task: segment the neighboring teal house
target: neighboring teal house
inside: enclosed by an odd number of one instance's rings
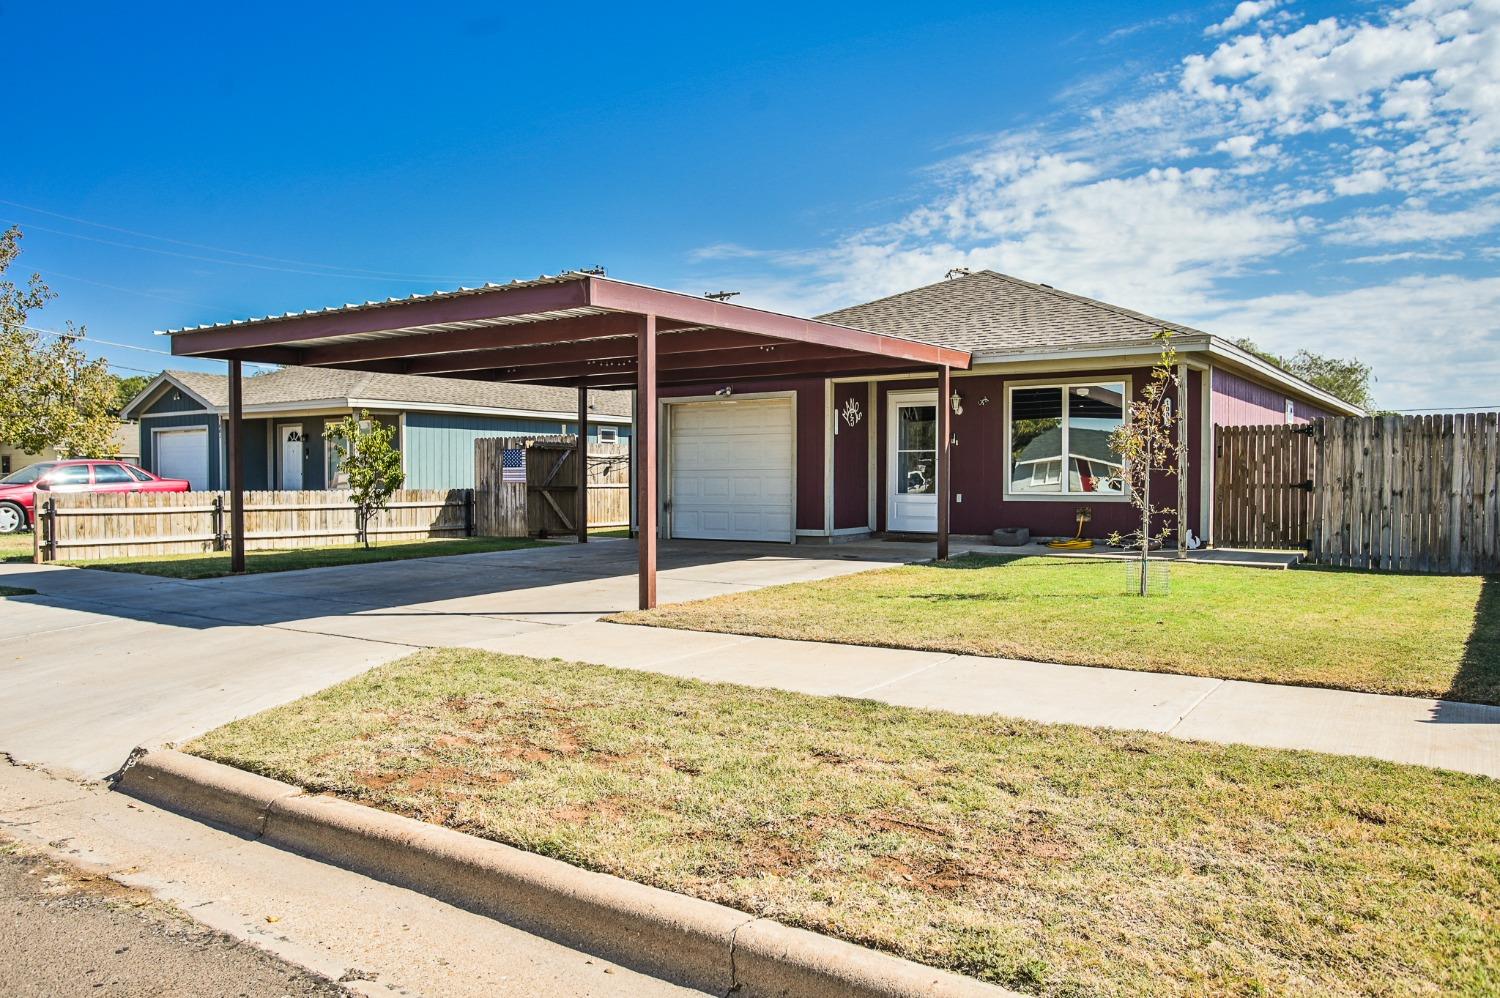
[[[474,441],[481,437],[570,433],[576,430],[576,393],[573,389],[337,370],[287,367],[244,380],[245,486],[250,490],[338,488],[341,484],[331,449],[324,446],[323,426],[350,413],[368,411],[372,417],[396,427],[408,489],[468,488],[474,485]],[[160,475],[188,479],[194,489],[216,490],[227,486],[224,445],[229,386],[225,375],[165,370],[126,407],[122,417],[140,421],[140,465]],[[630,436],[631,398],[626,391],[591,392],[591,442],[625,442]]]

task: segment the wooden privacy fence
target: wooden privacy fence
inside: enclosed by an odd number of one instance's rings
[[[188,492],[184,493],[78,493],[39,497],[34,559],[36,563],[227,551],[230,538],[229,493]],[[245,493],[245,545],[247,550],[287,549],[358,543],[361,539],[348,491],[254,491]],[[386,510],[373,518],[367,530],[372,542],[471,535],[474,531],[473,490],[398,490]]]
[[[1311,554],[1320,563],[1388,570],[1467,573],[1500,571],[1500,413],[1468,413],[1455,415],[1324,419],[1314,423],[1312,437],[1317,449]]]
[[[475,441],[476,529],[479,534],[499,536],[560,535],[575,534],[577,481],[575,436],[557,436],[541,438],[481,438]],[[629,522],[629,452],[627,444],[604,444],[589,448],[586,477],[589,494],[589,527],[627,526]]]
[[[1306,426],[1219,427],[1215,435],[1214,541],[1218,546],[1305,547],[1317,563],[1385,570],[1464,573],[1500,571],[1500,413],[1472,413],[1436,416],[1388,416],[1320,419]]]

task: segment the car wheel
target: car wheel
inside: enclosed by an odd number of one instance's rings
[[[0,503],[0,535],[16,533],[24,528],[27,523],[25,513],[21,507],[12,503]]]

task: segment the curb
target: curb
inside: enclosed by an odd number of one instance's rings
[[[115,780],[115,788],[125,794],[254,839],[419,892],[662,979],[712,993],[748,998],[819,998],[997,998],[1015,993],[978,981],[709,902],[600,873],[456,831],[332,797],[312,795],[295,786],[167,749],[137,749]]]

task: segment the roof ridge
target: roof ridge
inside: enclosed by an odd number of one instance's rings
[[[932,288],[960,281],[985,274],[1002,277],[1007,276],[994,271],[986,269],[980,271],[967,273],[955,278],[946,278],[913,288],[891,294],[865,302],[860,302],[840,307],[812,317],[816,320],[822,321],[826,316],[835,315],[840,312],[879,304]]]
[[[1194,333],[1202,334],[1206,332],[1184,324],[1168,321],[1155,316],[1048,285],[1029,281],[996,271],[987,269],[981,271],[1012,283],[1049,293],[1053,296],[1089,305],[1128,318],[1145,321],[1181,333]]]

